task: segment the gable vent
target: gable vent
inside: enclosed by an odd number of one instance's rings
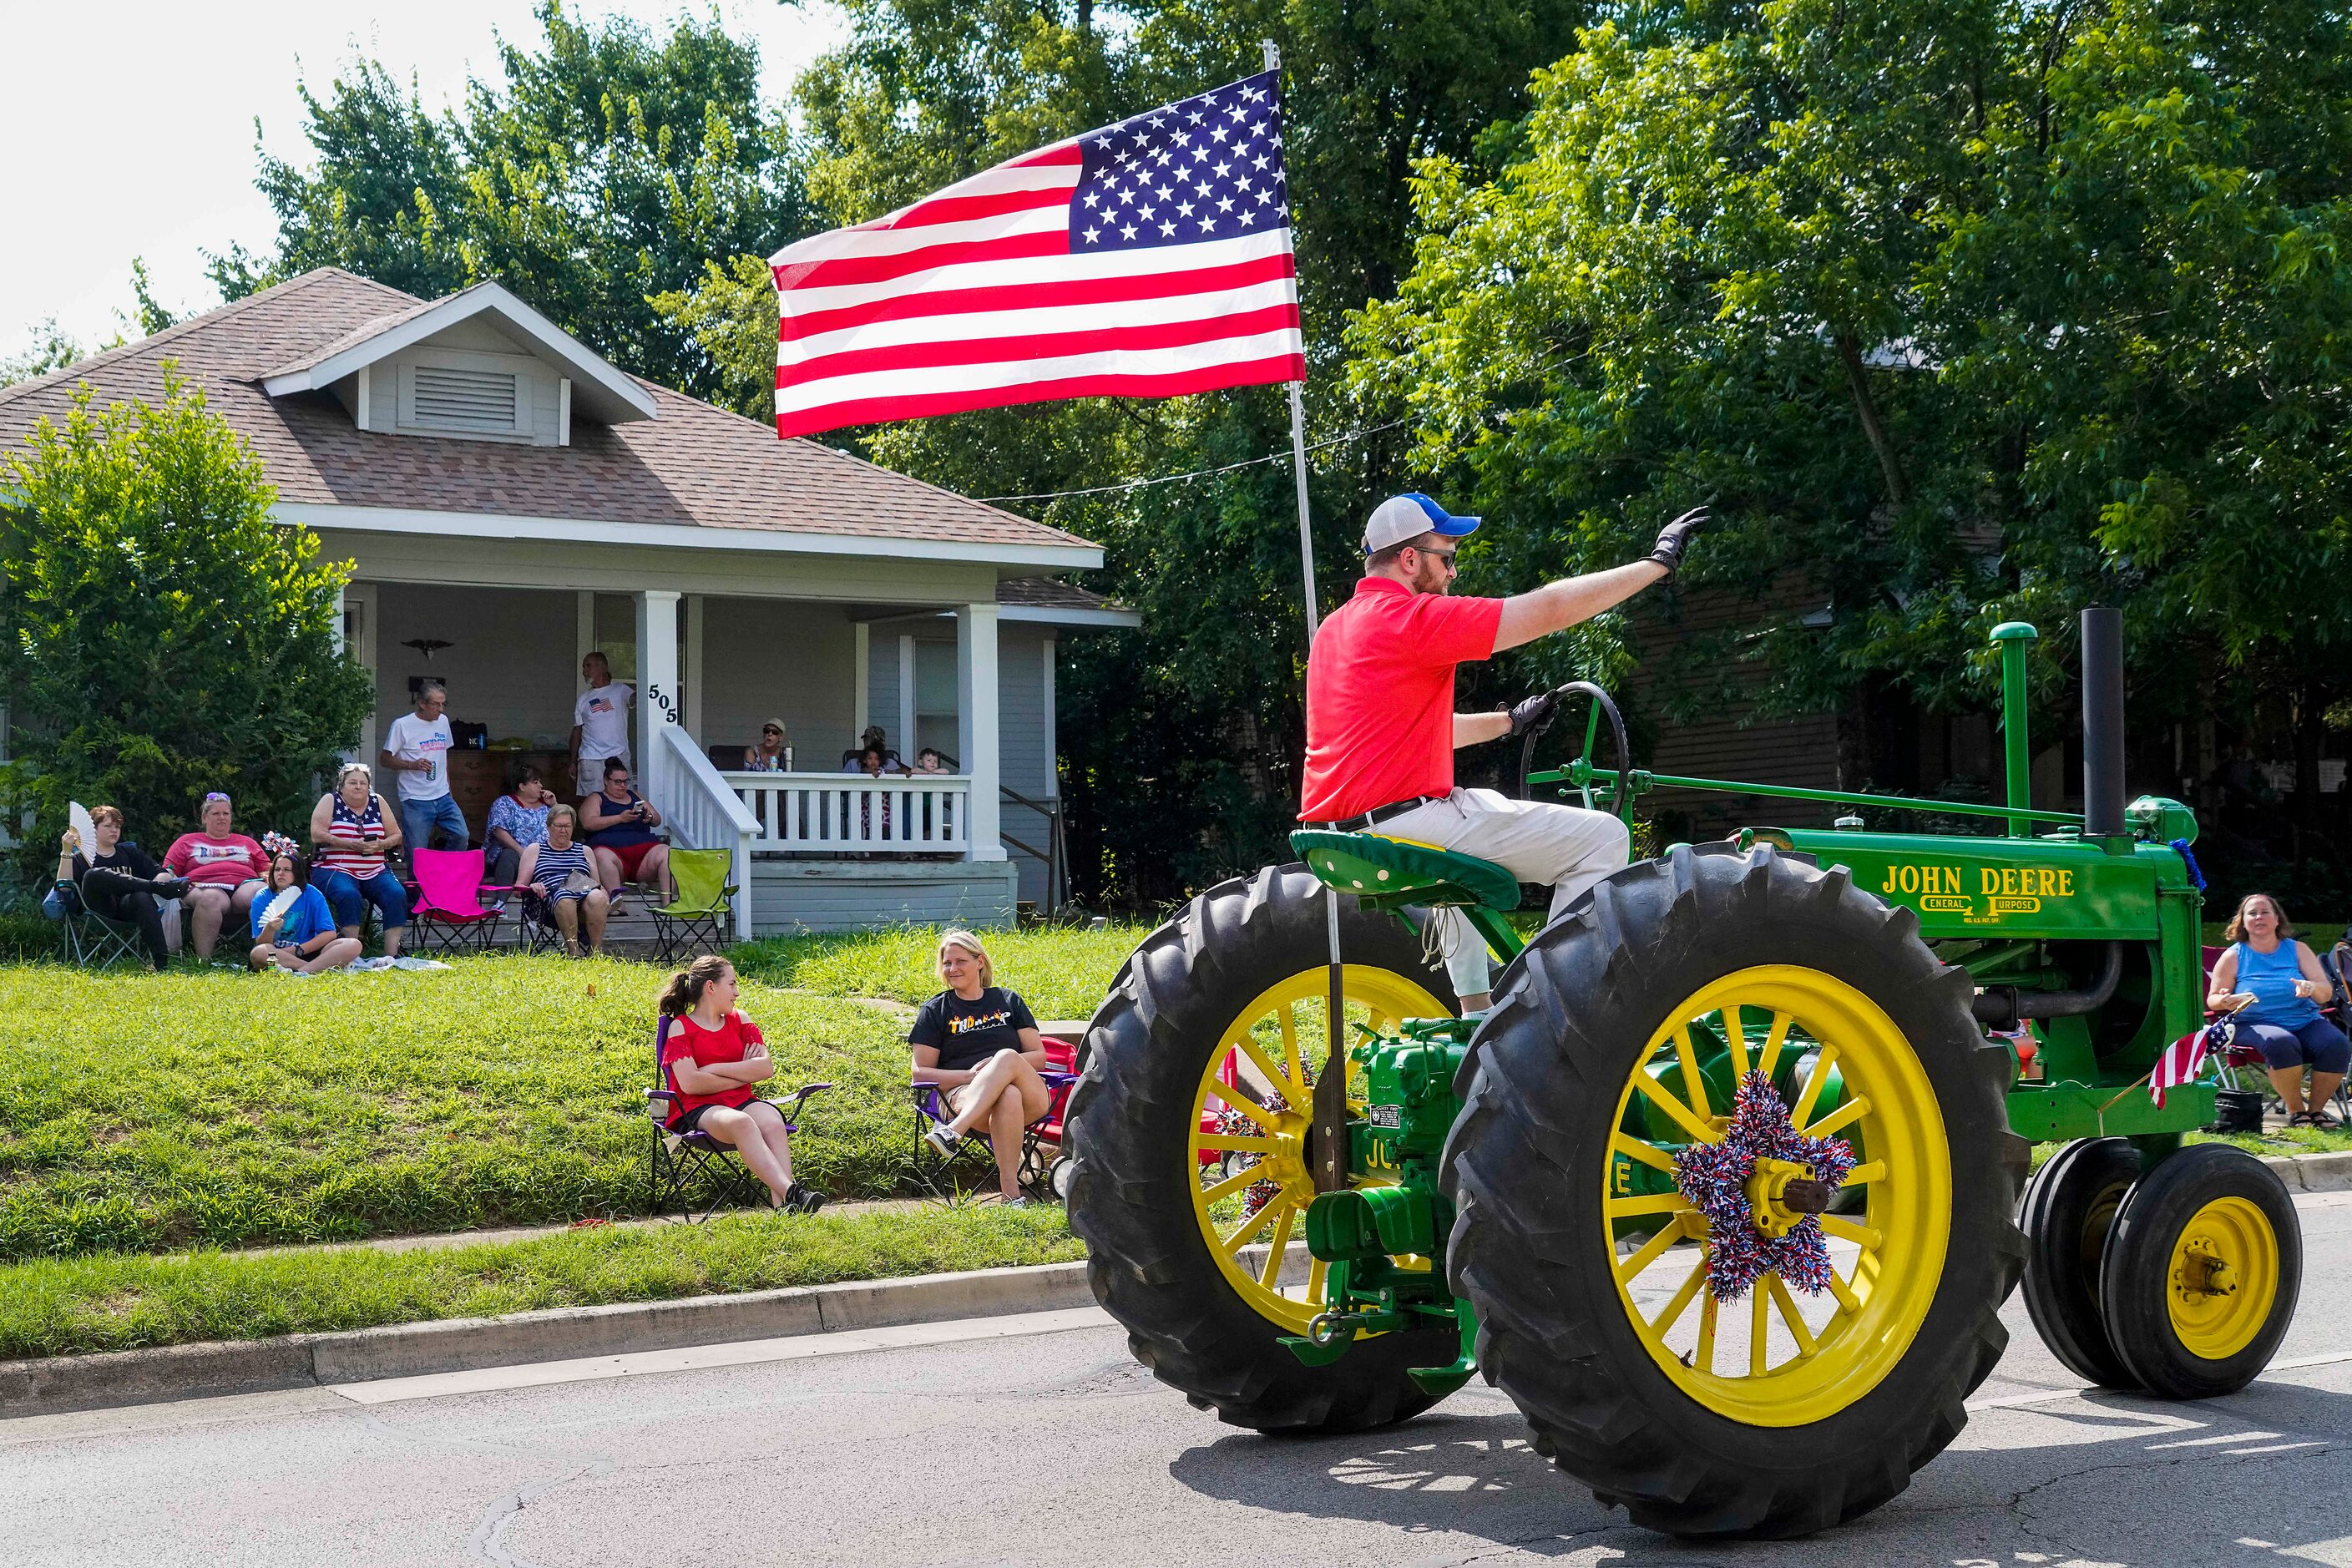
[[[516,374],[418,364],[414,370],[414,425],[491,433],[513,433],[518,427],[519,387]]]

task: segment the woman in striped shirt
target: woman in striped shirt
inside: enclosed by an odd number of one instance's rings
[[[341,767],[335,789],[321,797],[312,814],[309,833],[315,848],[310,883],[326,897],[341,935],[359,936],[369,902],[380,912],[384,957],[397,957],[410,911],[405,889],[387,867],[386,854],[403,843],[397,817],[373,790],[372,772],[365,763],[352,762]]]
[[[579,819],[575,807],[559,804],[548,812],[545,842],[528,846],[521,862],[520,881],[535,889],[533,895],[551,909],[570,956],[580,957],[582,928],[584,922],[588,954],[599,955],[610,906],[607,893],[598,883],[585,847],[577,840]]]

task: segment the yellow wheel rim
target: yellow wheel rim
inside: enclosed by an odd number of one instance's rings
[[[1313,1261],[1302,1286],[1280,1283],[1283,1261],[1315,1191],[1307,1158],[1313,1072],[1328,1052],[1328,970],[1317,966],[1270,986],[1239,1010],[1210,1056],[1192,1101],[1188,1150],[1195,1218],[1222,1274],[1250,1308],[1292,1334],[1301,1334],[1324,1304],[1324,1265]],[[1345,964],[1342,984],[1349,1045],[1359,1038],[1356,1023],[1389,1030],[1404,1018],[1445,1016],[1449,1010],[1428,991],[1392,970]],[[1267,1246],[1264,1261],[1252,1268],[1242,1256],[1254,1243]],[[1203,1115],[1231,1125],[1204,1132]]]
[[[1606,1218],[1664,1220],[1630,1256],[1606,1255],[1622,1307],[1653,1361],[1676,1387],[1712,1412],[1749,1426],[1794,1426],[1826,1418],[1864,1396],[1900,1362],[1918,1331],[1941,1280],[1948,1241],[1952,1189],[1946,1131],[1927,1074],[1907,1040],[1880,1007],[1848,984],[1808,967],[1772,965],[1744,969],[1711,983],[1672,1009],[1620,1095],[1612,1126],[1622,1130],[1636,1094],[1649,1102],[1633,1124],[1676,1129],[1654,1142],[1618,1131],[1610,1152],[1670,1173],[1677,1142],[1717,1141],[1729,1115],[1699,1078],[1694,1026],[1716,1028],[1731,1047],[1734,1081],[1756,1067],[1790,1086],[1793,1122],[1801,1132],[1853,1139],[1861,1160],[1845,1183],[1867,1192],[1863,1215],[1822,1215],[1833,1273],[1828,1292],[1809,1298],[1769,1272],[1738,1300],[1719,1304],[1705,1283],[1704,1219],[1676,1194],[1623,1196],[1611,1193],[1613,1159],[1605,1157],[1599,1173]],[[1832,1066],[1843,1081],[1840,1103],[1823,1109]]]
[[[2172,1248],[2166,1280],[2169,1322],[2185,1350],[2204,1360],[2222,1361],[2245,1349],[2271,1317],[2281,1277],[2280,1248],[2268,1218],[2256,1205],[2242,1197],[2225,1197],[2210,1202],[2192,1215]]]

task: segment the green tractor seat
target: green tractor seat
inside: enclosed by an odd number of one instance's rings
[[[1519,883],[1510,871],[1493,862],[1418,842],[1367,833],[1299,829],[1289,836],[1292,847],[1323,883],[1342,893],[1354,893],[1386,909],[1410,905],[1479,907],[1507,914],[1517,908],[1520,896]]]

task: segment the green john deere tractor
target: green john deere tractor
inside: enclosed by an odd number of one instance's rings
[[[1516,1401],[1542,1454],[1646,1526],[1682,1535],[1800,1535],[1858,1516],[1894,1497],[1965,1425],[1964,1404],[2006,1346],[1998,1310],[2022,1274],[2037,1329],[2064,1363],[2093,1383],[2189,1399],[2239,1389],[2267,1363],[2292,1318],[2301,1277],[2301,1232],[2283,1184],[2247,1154],[2181,1137],[2214,1117],[2214,1089],[2191,1083],[2156,1104],[2146,1082],[2161,1049],[2201,1023],[2200,900],[2191,812],[2164,798],[2123,802],[2119,617],[2084,613],[2084,816],[2034,809],[2027,784],[2024,624],[2002,626],[2007,804],[1916,801],[1656,775],[1630,768],[1614,708],[1595,688],[1582,756],[1529,781],[1617,812],[1659,784],[1987,819],[1982,836],[1756,827],[1627,866],[1521,946],[1504,919],[1520,890],[1500,867],[1376,834],[1297,833],[1297,863],[1213,887],[1136,949],[1090,1026],[1070,1116],[1070,1220],[1089,1248],[1092,1287],[1155,1374],[1227,1422],[1264,1430],[1357,1430],[1413,1416],[1480,1373]],[[1507,963],[1485,1015],[1460,1018],[1425,925],[1443,905],[1458,906]],[[1604,714],[1618,749],[1607,769],[1593,755]],[[2030,1144],[2063,1144],[2029,1184]]]

